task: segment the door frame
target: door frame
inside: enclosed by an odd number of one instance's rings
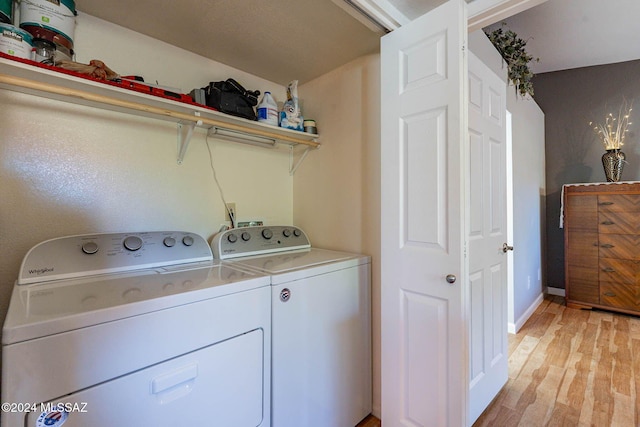
[[[541,4],[548,0],[475,0],[468,3],[468,27],[469,33],[500,21],[523,11]],[[352,0],[367,16],[377,22],[383,27],[391,31],[396,29],[406,24],[412,20],[395,7],[395,0]],[[344,0],[331,0],[340,5]]]

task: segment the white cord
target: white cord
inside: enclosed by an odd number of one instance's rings
[[[209,136],[207,132],[205,140],[209,155],[210,165],[213,177],[216,184],[218,188],[221,199],[228,213],[231,220],[231,228],[236,228],[236,220],[234,215],[229,208],[224,197],[223,189],[222,188],[218,181],[214,165],[213,160],[212,152],[209,143]]]

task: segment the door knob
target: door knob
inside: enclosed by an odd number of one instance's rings
[[[509,246],[507,243],[503,243],[503,245],[502,249],[504,253],[505,253],[509,251],[513,251],[514,249],[514,247],[513,246]]]
[[[455,275],[451,274],[450,274],[446,276],[446,281],[450,284],[451,284],[455,283],[457,279]]]

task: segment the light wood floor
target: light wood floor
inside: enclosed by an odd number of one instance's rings
[[[369,415],[369,416],[360,422],[356,427],[381,427],[381,421],[373,415]]]
[[[581,310],[566,308],[562,297],[548,296],[517,334],[509,336],[509,378],[507,384],[477,421],[473,427],[546,426],[571,427],[575,426],[614,427],[640,427],[640,318],[596,310]],[[356,427],[381,427],[380,420],[371,415]]]
[[[563,298],[549,295],[517,335],[509,335],[509,378],[507,384],[473,426],[604,426],[627,427],[640,426],[640,318],[601,311],[578,310],[565,307]]]

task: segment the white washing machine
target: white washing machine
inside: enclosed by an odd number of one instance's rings
[[[370,257],[366,256],[312,248],[306,234],[299,228],[288,226],[267,226],[233,229],[219,233],[211,240],[214,257],[232,265],[270,275],[272,288],[271,298],[272,308],[272,426],[277,427],[353,427],[371,412],[372,398],[371,338]]]
[[[263,274],[238,270],[214,261],[208,243],[197,234],[180,232],[147,232],[141,233],[81,235],[48,240],[32,248],[24,259],[13,292],[2,335],[2,425],[8,427],[61,426],[69,427],[154,426],[270,426],[270,279]]]

